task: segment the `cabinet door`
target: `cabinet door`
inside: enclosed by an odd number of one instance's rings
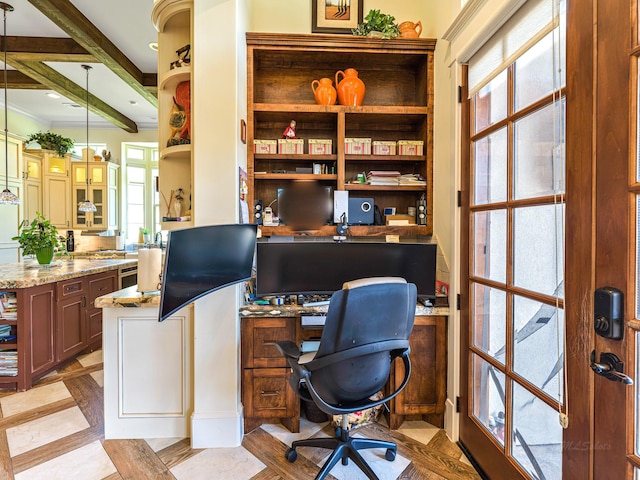
[[[0,178],[3,184],[2,188],[4,189],[5,178],[8,176],[9,182],[22,182],[22,159],[20,145],[13,140],[9,138],[8,147],[8,159],[7,157],[8,170],[5,169],[4,157],[2,162],[0,162]],[[4,139],[0,139],[0,151],[4,152],[5,146]]]
[[[86,345],[86,296],[83,295],[58,302],[57,310],[56,331],[56,349],[57,361],[62,361],[69,358],[83,350]]]
[[[106,187],[95,187],[91,186],[89,191],[91,200],[96,207],[96,212],[90,213],[91,217],[89,223],[89,227],[92,229],[106,229],[107,227],[106,209],[107,205],[106,200]]]
[[[89,227],[89,218],[91,214],[87,212],[80,212],[77,208],[73,208],[73,227],[79,229],[85,229]],[[73,194],[72,205],[76,206],[87,199],[87,189],[85,184],[81,184],[80,186],[73,186]],[[74,172],[78,171],[74,169]]]
[[[20,325],[27,328],[18,331],[18,337],[24,336],[28,339],[29,351],[26,368],[31,376],[35,376],[45,372],[55,366],[54,335],[55,306],[54,283],[30,288],[25,291],[23,298],[25,299],[24,320]],[[20,341],[20,345],[27,345],[25,341]]]
[[[42,189],[41,180],[30,178],[24,181],[24,194],[23,203],[24,219],[29,223],[35,219],[37,212],[42,212]]]
[[[89,298],[87,308],[88,338],[87,342],[90,345],[101,342],[102,338],[102,309],[94,307],[95,300],[99,297],[117,290],[117,273],[113,271],[88,277],[88,286]]]
[[[446,317],[420,316],[415,318],[414,327],[410,338],[412,373],[406,388],[392,401],[392,419],[397,415],[435,415],[431,419],[441,424],[446,393]],[[392,387],[399,387],[404,377],[404,367],[401,361],[396,361],[392,379]],[[392,420],[391,428],[398,428],[401,420]]]
[[[70,197],[71,195],[69,178],[66,176],[50,176],[48,175],[44,177],[43,192],[43,203],[44,215],[58,228],[68,228],[71,224],[72,217]]]

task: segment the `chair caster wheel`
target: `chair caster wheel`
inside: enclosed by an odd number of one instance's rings
[[[297,458],[297,453],[294,449],[290,448],[285,452],[285,457],[290,463],[294,462]]]
[[[395,451],[391,449],[387,449],[385,453],[385,456],[386,460],[391,462],[395,460],[396,456],[396,452]]]
[[[341,436],[342,432],[342,428],[340,427],[336,427],[334,431],[335,433],[336,438],[342,437]]]

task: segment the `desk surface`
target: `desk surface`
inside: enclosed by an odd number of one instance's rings
[[[240,314],[244,317],[258,316],[263,317],[267,316],[280,317],[287,317],[305,314],[317,314],[326,313],[328,305],[315,306],[311,307],[306,307],[299,305],[281,305],[277,306],[271,305],[245,305],[240,308]],[[426,307],[419,303],[416,307],[416,316],[449,316],[449,307]]]

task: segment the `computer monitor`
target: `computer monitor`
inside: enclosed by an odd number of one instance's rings
[[[253,224],[232,224],[197,227],[171,231],[169,234],[162,279],[159,321],[163,321],[177,311],[200,297],[219,289],[251,278],[257,234],[257,226]]]
[[[333,190],[331,186],[324,186],[314,181],[301,181],[299,182],[292,182],[289,186],[277,189],[277,209],[279,221],[295,230],[313,230],[333,221]]]
[[[393,276],[402,277],[408,282],[416,284],[418,295],[422,298],[434,299],[436,292],[436,244],[414,242],[410,243],[358,242],[296,241],[275,241],[262,241],[257,244],[257,264],[256,292],[258,296],[296,294],[330,294],[341,289],[344,282],[367,277]]]

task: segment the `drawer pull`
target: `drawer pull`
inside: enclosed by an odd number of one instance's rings
[[[103,291],[107,289],[107,287],[103,287],[99,288],[99,291]]]
[[[78,291],[81,289],[81,285],[77,284],[73,284],[75,285],[69,285],[65,286],[65,291],[67,292],[71,292]]]
[[[265,397],[270,396],[277,396],[281,393],[277,390],[273,391],[261,391],[261,396]]]
[[[275,346],[276,344],[276,342],[274,341],[269,341],[263,340],[262,343],[262,345],[269,346]]]

